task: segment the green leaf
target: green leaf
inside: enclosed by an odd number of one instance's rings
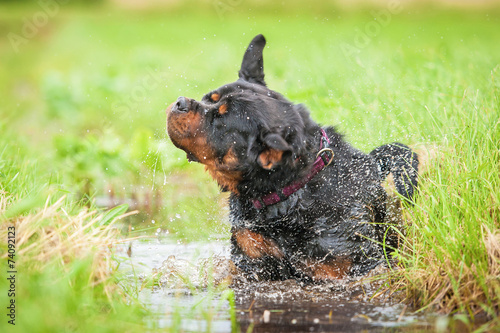
[[[128,209],[128,205],[126,204],[122,204],[111,209],[104,214],[99,224],[102,225],[106,225],[111,223],[112,222],[121,215],[123,215]]]
[[[22,199],[13,203],[7,210],[4,214],[5,219],[9,219],[20,216],[36,208],[43,206],[46,200],[46,194],[45,190],[40,192],[36,193]]]

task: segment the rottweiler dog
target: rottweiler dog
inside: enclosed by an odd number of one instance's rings
[[[224,191],[230,191],[231,258],[239,269],[251,280],[276,280],[295,279],[305,281],[329,280],[364,274],[384,259],[383,245],[388,227],[385,221],[387,194],[381,184],[390,172],[393,176],[395,187],[405,200],[411,202],[417,187],[418,157],[411,149],[400,143],[386,144],[366,154],[352,147],[334,127],[322,127],[312,120],[309,112],[303,104],[295,104],[265,85],[263,66],[263,52],[266,42],[264,36],[258,35],[250,43],[244,55],[238,79],[209,92],[199,101],[181,96],[167,108],[167,132],[174,145],[186,152],[188,160],[201,163]]]

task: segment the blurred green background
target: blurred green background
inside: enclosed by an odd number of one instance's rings
[[[140,212],[123,223],[124,232],[135,237],[133,230],[152,235],[175,237],[179,241],[229,239],[226,197],[198,163],[188,163],[183,152],[175,148],[165,134],[165,108],[180,95],[198,99],[212,89],[236,79],[243,53],[251,38],[262,32],[269,41],[263,54],[267,85],[297,103],[305,103],[318,123],[336,126],[352,144],[366,152],[384,143],[398,141],[414,147],[428,163],[422,171],[416,206],[404,210],[407,237],[402,237],[403,246],[392,254],[403,269],[394,271],[394,289],[402,290],[416,307],[438,304],[441,311],[473,314],[479,309],[498,319],[500,259],[497,245],[500,238],[500,1],[446,0],[424,1],[291,1],[283,2],[230,0],[178,1],[150,0],[37,1],[0,0],[0,224],[32,226],[16,235],[25,241],[17,251],[25,251],[38,242],[54,248],[49,236],[55,229],[67,242],[60,250],[77,241],[67,228],[87,208],[100,212],[122,203]],[[136,278],[127,282],[117,270],[125,255],[118,251],[102,271],[108,277],[96,286],[93,279],[95,252],[89,251],[89,261],[76,255],[64,261],[55,255],[52,261],[40,264],[36,250],[19,255],[19,326],[26,331],[144,331],[146,313],[136,296],[153,282]],[[209,300],[200,304],[193,317],[201,316],[209,322],[215,319]],[[54,217],[44,217],[44,209],[66,194],[66,199]],[[174,310],[172,332],[185,316]],[[86,220],[81,226],[93,235],[101,226],[89,227]],[[119,285],[112,298],[102,290]],[[7,257],[7,244],[0,241],[0,254]],[[497,319],[484,332],[500,327]],[[1,228],[0,235],[7,240],[7,228]],[[51,306],[39,307],[49,298]],[[2,278],[0,288],[8,282]]]
[[[142,212],[132,220],[132,228],[168,231],[184,239],[195,239],[228,237],[224,197],[200,165],[188,163],[183,153],[172,145],[165,134],[165,108],[180,95],[199,98],[209,90],[236,79],[242,55],[250,39],[258,33],[265,34],[268,43],[263,56],[268,87],[282,93],[294,102],[307,104],[317,122],[337,126],[354,145],[365,151],[390,141],[400,141],[417,148],[445,145],[463,124],[463,115],[452,107],[480,98],[498,84],[498,65],[500,61],[500,12],[497,5],[459,7],[440,2],[379,2],[357,5],[347,2],[329,2],[199,1],[44,1],[1,1],[0,10],[0,179],[3,190],[21,199],[54,193],[66,193],[83,204],[104,207],[125,203]],[[16,172],[2,173],[2,167],[23,156],[22,164],[33,173],[29,186],[18,187]]]

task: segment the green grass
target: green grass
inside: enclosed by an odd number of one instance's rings
[[[1,170],[0,177],[0,236],[2,240],[0,250],[5,276],[0,281],[0,287],[3,291],[0,296],[0,304],[7,305],[14,299],[16,307],[16,317],[4,319],[1,330],[8,332],[22,331],[27,332],[113,332],[117,329],[132,332],[143,331],[142,319],[146,313],[142,306],[124,293],[115,281],[119,276],[113,259],[115,243],[120,240],[117,230],[109,224],[119,213],[115,210],[103,215],[91,213],[77,203],[65,199],[62,193],[53,187],[51,180],[44,179],[37,162],[25,155],[29,150],[19,143],[5,141],[14,138],[16,134],[7,130],[0,134],[0,143],[3,149],[0,159]],[[6,280],[13,275],[7,272],[14,271],[15,281]],[[7,243],[7,239],[15,239],[15,243]],[[11,231],[15,231],[15,238],[10,237]],[[9,324],[6,320],[13,320],[14,325]],[[131,303],[127,306],[126,297]]]
[[[498,96],[498,81],[494,81],[489,90],[469,96],[465,96],[463,103],[451,106],[463,114],[462,120],[457,121],[457,129],[450,144],[444,146],[422,175],[420,194],[414,209],[409,210],[408,216],[411,223],[404,243],[405,247],[399,252],[404,270],[396,272],[409,297],[417,303],[426,306],[435,305],[442,311],[449,313],[464,313],[473,317],[480,313],[486,313],[492,318],[497,318],[500,307],[500,126],[500,106],[497,99],[490,96]]]
[[[119,10],[109,6],[64,6],[16,54],[7,38],[0,38],[0,189],[9,201],[5,216],[11,220],[39,212],[50,194],[52,204],[64,193],[68,198],[64,206],[70,214],[78,214],[84,205],[92,205],[96,198],[112,195],[123,199],[137,196],[142,213],[131,222],[135,229],[164,229],[186,241],[229,236],[223,201],[215,183],[195,164],[189,164],[182,153],[165,138],[165,108],[180,95],[198,98],[211,89],[235,79],[244,49],[253,36],[262,32],[268,40],[264,60],[267,84],[295,102],[305,103],[319,123],[336,125],[354,145],[366,151],[393,140],[434,152],[421,179],[421,191],[415,207],[404,211],[409,224],[403,249],[398,252],[403,270],[396,273],[400,286],[418,306],[438,305],[441,310],[474,314],[479,308],[492,315],[499,310],[498,264],[499,196],[499,164],[500,14],[499,8],[461,11],[408,6],[396,14],[354,53],[345,53],[346,45],[355,47],[361,31],[376,23],[373,12],[382,8],[343,9],[323,3],[316,7],[295,2],[285,9],[276,4],[261,5],[235,2],[222,13],[208,2],[193,9],[180,5],[158,10]],[[38,6],[9,4],[0,4],[0,36],[22,32],[24,19],[40,10]],[[61,267],[31,274],[29,280],[50,279]],[[78,303],[80,289],[74,289],[61,299],[63,305],[71,295]],[[160,209],[150,209],[148,202],[159,202]],[[39,296],[25,296],[33,305]]]

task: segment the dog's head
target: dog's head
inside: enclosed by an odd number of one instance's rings
[[[308,144],[307,131],[313,124],[304,106],[294,104],[275,91],[268,89],[264,80],[263,61],[262,53],[267,40],[262,35],[258,35],[250,43],[244,55],[238,80],[220,87],[208,93],[199,101],[181,96],[167,108],[167,128],[168,134],[175,146],[185,151],[189,160],[202,163],[223,189],[238,193],[249,187],[250,182],[263,182],[270,177],[276,178],[278,184],[289,179],[281,176],[297,166],[309,162],[306,152]],[[261,184],[262,191],[270,190]]]

